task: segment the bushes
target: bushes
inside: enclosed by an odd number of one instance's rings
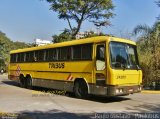
[[[137,44],[139,55],[140,62],[143,73],[143,83],[144,87],[150,87],[154,89],[160,89],[160,55],[160,22],[156,22],[153,26],[154,27],[149,27],[146,25],[139,25],[134,29],[134,33],[137,34],[137,33],[141,33],[140,37],[138,39]]]

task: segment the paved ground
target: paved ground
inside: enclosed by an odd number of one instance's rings
[[[40,88],[36,88],[33,90],[24,89],[19,87],[15,82],[8,80],[6,75],[0,75],[0,115],[2,115],[11,113],[22,114],[18,117],[26,118],[28,119],[28,117],[33,119],[54,118],[71,119],[80,118],[84,119],[95,118],[96,114],[97,113],[120,112],[124,113],[137,112],[160,112],[160,94],[137,94],[121,97],[108,98],[92,96],[90,100],[87,100],[77,99],[72,96],[54,95],[55,94],[42,93],[36,92],[45,90],[46,92],[49,91],[55,92],[56,91]]]

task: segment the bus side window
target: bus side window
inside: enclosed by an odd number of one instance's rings
[[[34,52],[26,52],[25,61],[28,62],[33,62],[34,58]]]
[[[38,52],[37,50],[37,55],[36,58],[37,56],[37,61],[44,61],[44,56],[45,50],[40,50]]]
[[[77,46],[73,46],[72,49],[72,59],[75,60],[81,60],[81,53],[82,55],[81,51],[82,53],[81,49],[81,45],[75,45]]]
[[[70,60],[72,55],[71,52],[72,54],[71,50],[71,47],[67,47],[67,60]]]
[[[24,53],[20,53],[20,61],[18,62],[24,62]]]
[[[20,62],[21,56],[21,54],[19,52],[17,55],[18,59],[17,57],[17,62]]]
[[[57,49],[53,49],[53,56],[52,57],[54,61],[58,60],[58,50]]]
[[[48,49],[47,52],[47,61],[51,61],[51,57],[52,51],[51,53],[52,49]]]
[[[48,60],[46,58],[47,53],[46,55],[47,51],[48,50],[43,50],[44,53],[43,60],[44,61]]]
[[[92,44],[86,44],[88,45],[83,45],[81,46],[82,50],[81,48],[82,53],[81,51],[82,55],[81,53],[82,57],[80,57],[84,60],[91,60],[92,58]]]
[[[16,61],[16,54],[11,54],[11,58],[10,61],[11,63],[15,63]]]
[[[58,56],[57,55],[57,49],[49,49],[46,51],[47,61],[56,61]]]
[[[24,59],[23,59],[25,63],[26,61],[26,53],[24,53]]]
[[[96,69],[99,70],[104,70],[105,68],[105,46],[103,45],[97,45],[96,56]]]
[[[60,48],[59,51],[60,52],[59,56],[59,60],[62,60],[67,61],[71,59],[71,47],[62,47],[64,48]]]
[[[29,52],[26,52],[26,56],[25,59],[26,57],[25,61],[28,62],[29,60],[30,55]]]

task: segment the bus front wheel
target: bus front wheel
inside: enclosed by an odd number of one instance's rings
[[[88,98],[88,90],[87,85],[84,81],[78,80],[80,81],[76,81],[74,85],[74,93],[77,98],[85,99]]]

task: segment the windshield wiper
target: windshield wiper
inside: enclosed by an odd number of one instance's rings
[[[140,65],[136,65],[136,69],[139,70],[140,70],[142,69],[138,66]]]
[[[122,64],[122,67],[124,71],[126,69],[126,65],[124,64]]]

